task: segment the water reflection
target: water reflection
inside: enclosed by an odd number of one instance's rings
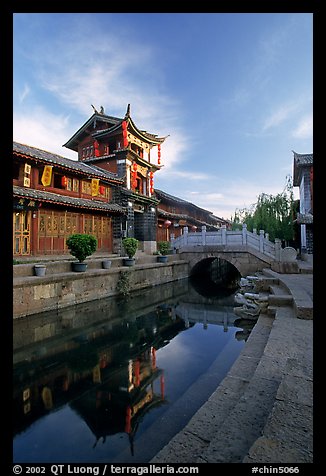
[[[206,298],[197,294],[186,279],[133,294],[128,300],[108,299],[77,306],[71,309],[18,319],[14,323],[14,453],[16,462],[121,461],[146,462],[182,427],[216,387],[240,352],[246,329],[235,327],[236,317],[232,312],[233,296]],[[206,371],[214,365],[217,380],[205,378]],[[78,443],[75,448],[68,434],[72,427],[81,432],[73,437]],[[134,445],[136,437],[147,444],[139,444],[135,452]],[[49,436],[54,427],[58,433],[55,438]],[[205,385],[196,385],[202,379]],[[91,431],[92,441],[88,440]]]

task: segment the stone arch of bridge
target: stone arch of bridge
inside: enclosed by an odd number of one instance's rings
[[[234,267],[242,277],[243,275],[243,271],[241,265],[237,259],[230,253],[227,254],[223,253],[202,253],[197,255],[194,253],[195,256],[189,260],[189,265],[190,275],[192,275],[208,266],[217,258],[226,261]]]

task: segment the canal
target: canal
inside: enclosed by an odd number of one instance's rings
[[[76,306],[61,311],[44,313],[14,320],[14,435],[13,446],[14,462],[52,463],[87,462],[146,463],[179,431],[185,426],[192,416],[218,386],[238,356],[251,329],[241,327],[233,311],[233,293],[225,291],[207,295],[188,279],[158,286],[131,294],[125,298],[110,298]]]

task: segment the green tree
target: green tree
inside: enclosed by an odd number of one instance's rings
[[[270,241],[274,241],[276,237],[287,242],[293,239],[294,231],[293,221],[294,217],[294,212],[293,186],[291,176],[286,176],[286,184],[283,191],[276,195],[271,195],[263,193],[259,195],[257,202],[246,209],[236,210],[232,223],[232,229],[238,228],[240,224],[245,223],[249,231],[253,231],[254,227],[258,231],[262,229],[269,234]]]

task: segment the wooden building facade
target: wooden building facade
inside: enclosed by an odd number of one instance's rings
[[[126,212],[118,203],[119,197],[118,191],[123,182],[115,174],[92,167],[43,150],[14,142],[13,149],[13,257],[33,255],[47,255],[68,253],[66,238],[73,233],[91,233],[98,239],[98,250],[112,252],[115,248],[114,244],[113,227],[114,223],[120,223]]]

